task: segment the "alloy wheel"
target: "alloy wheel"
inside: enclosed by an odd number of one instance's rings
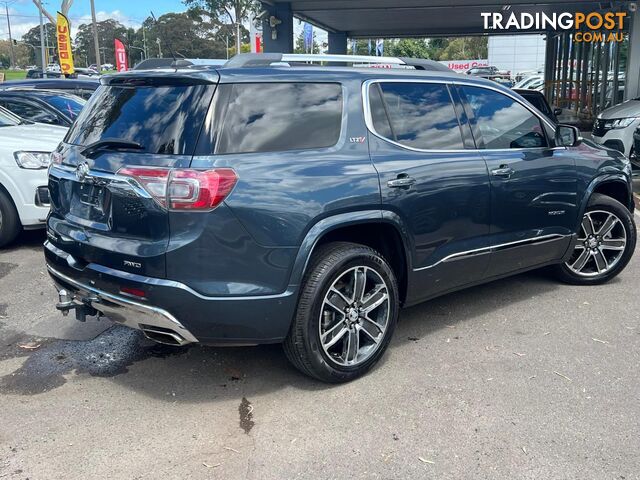
[[[608,211],[600,210],[586,212],[581,223],[580,233],[572,256],[566,263],[567,267],[576,274],[585,277],[591,277],[604,274],[611,270],[621,260],[627,244],[627,237],[625,228],[620,219],[614,214]]]
[[[361,364],[371,357],[378,349],[383,339],[388,326],[391,309],[391,302],[388,285],[378,272],[368,266],[356,266],[345,271],[333,282],[325,295],[321,309],[319,325],[320,341],[325,354],[335,363],[342,366],[353,366]]]

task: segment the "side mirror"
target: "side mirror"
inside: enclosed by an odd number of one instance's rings
[[[554,115],[557,116],[561,115],[563,111],[563,109],[561,108],[555,108],[553,111]]]
[[[577,127],[569,125],[560,124],[556,126],[555,139],[556,146],[573,147],[578,146],[581,142],[583,140]]]

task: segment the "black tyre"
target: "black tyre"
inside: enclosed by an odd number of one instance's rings
[[[556,273],[559,279],[567,283],[578,285],[592,285],[604,283],[612,279],[625,268],[632,256],[636,245],[636,227],[632,213],[619,202],[610,197],[598,194],[594,194],[591,198],[582,220],[577,242],[573,254],[567,262],[556,266]]]
[[[313,255],[302,285],[296,316],[284,345],[285,354],[295,367],[305,374],[326,382],[335,383],[350,381],[364,374],[380,359],[387,347],[396,326],[399,308],[398,291],[396,276],[385,259],[373,249],[362,245],[343,242],[335,242],[320,247]]]
[[[21,230],[21,226],[18,214],[12,201],[5,191],[0,188],[0,249],[13,241]]]

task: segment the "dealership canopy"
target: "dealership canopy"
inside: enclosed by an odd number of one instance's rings
[[[500,2],[493,0],[288,0],[273,0],[263,2],[266,7],[276,8],[282,12],[289,10],[296,17],[305,20],[330,32],[345,32],[350,38],[367,37],[435,36],[440,35],[452,36],[487,33],[483,28],[481,12],[493,12],[505,14],[527,12],[535,14],[539,12],[551,15],[566,12],[590,12],[608,9],[623,8],[631,2],[619,0],[612,1],[520,0],[508,0]]]
[[[601,1],[580,0],[576,1],[555,0],[319,0],[261,0],[263,10],[260,14],[265,52],[291,53],[293,49],[293,17],[298,18],[328,31],[328,52],[338,54],[347,53],[347,38],[383,38],[453,36],[488,34],[527,34],[554,29],[526,30],[511,28],[497,30],[484,28],[483,14],[492,13],[499,14],[506,18],[514,14],[519,17],[524,13],[554,16],[563,14],[621,12],[626,12],[625,31],[630,33],[627,72],[640,72],[640,12],[636,12],[637,2],[625,0]],[[626,87],[627,98],[640,95],[640,78],[637,74],[628,76]],[[552,46],[548,45],[547,60]]]

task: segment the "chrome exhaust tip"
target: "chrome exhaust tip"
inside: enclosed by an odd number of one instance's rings
[[[161,327],[146,325],[139,325],[145,337],[157,343],[175,346],[181,346],[192,343],[173,330]]]

